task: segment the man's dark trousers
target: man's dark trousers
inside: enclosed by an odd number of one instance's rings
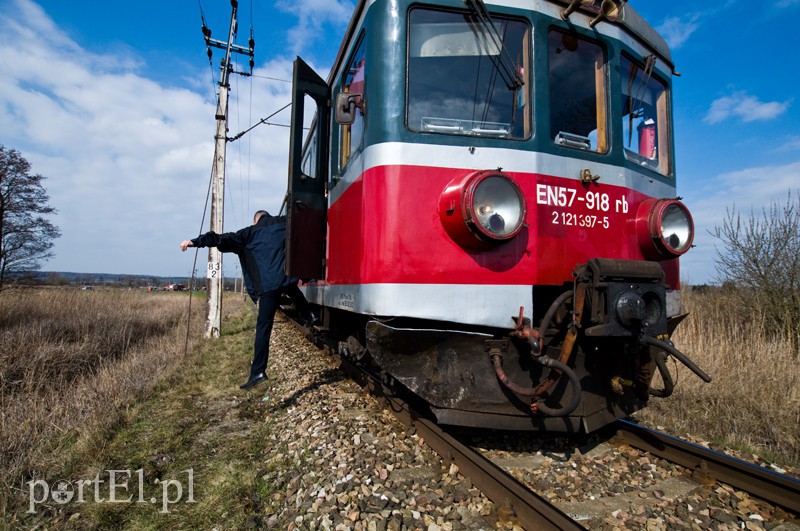
[[[269,353],[269,343],[275,315],[280,299],[281,290],[273,290],[261,294],[258,299],[258,314],[256,326],[256,334],[254,346],[254,356],[251,368],[250,378],[266,371]]]

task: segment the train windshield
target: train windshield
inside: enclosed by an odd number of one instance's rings
[[[501,138],[525,138],[530,135],[529,83],[514,83],[509,73],[521,80],[527,80],[530,61],[528,52],[530,30],[527,23],[498,17],[492,19],[496,33],[472,14],[436,11],[416,7],[409,14],[407,120],[408,126],[412,131]]]
[[[553,30],[548,34],[549,86],[550,135],[556,144],[572,148],[603,153],[608,150],[606,114],[606,58],[604,49],[600,44],[577,36],[574,34]]]

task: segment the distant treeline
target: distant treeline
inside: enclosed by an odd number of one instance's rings
[[[28,272],[13,272],[7,273],[7,281],[9,285],[28,286],[89,286],[98,287],[102,286],[139,288],[156,287],[160,288],[173,284],[181,284],[189,288],[192,278],[176,276],[131,275],[125,274],[93,273],[58,272],[48,271],[30,271]],[[238,288],[242,283],[241,278],[225,278],[225,289],[234,289],[234,282]],[[206,284],[205,277],[195,278],[196,289],[204,289]]]

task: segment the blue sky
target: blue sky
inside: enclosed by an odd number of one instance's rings
[[[0,144],[21,151],[45,181],[63,236],[55,243],[55,257],[45,264],[46,270],[168,275],[189,275],[192,263],[191,253],[179,253],[178,242],[208,228],[201,225],[213,151],[214,109],[220,50],[209,65],[200,29],[200,6],[214,37],[224,41],[231,12],[228,0],[141,0],[130,2],[0,0],[0,135]],[[733,0],[716,2],[631,0],[629,4],[668,39],[679,76],[674,79],[674,96],[678,190],[695,217],[697,246],[684,257],[683,279],[696,284],[715,278],[715,240],[708,232],[721,223],[728,207],[748,215],[800,188],[800,60],[795,54],[800,0],[749,1]],[[290,102],[291,61],[299,54],[324,75],[334,57],[354,4],[349,0],[239,0],[239,44],[245,45],[252,24],[256,41],[256,67],[252,78],[233,76],[229,134],[235,134]],[[228,145],[225,230],[234,230],[247,223],[254,209],[278,210],[286,188],[287,128],[261,125],[241,140]],[[288,124],[288,110],[269,120],[278,124]],[[235,260],[228,259],[225,270],[233,273]]]

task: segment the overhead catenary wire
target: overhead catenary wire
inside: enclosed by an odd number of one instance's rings
[[[211,86],[212,93],[211,100],[214,100],[216,96],[216,88],[217,82],[215,76],[215,71],[213,67],[211,47],[206,46],[206,49],[210,74]],[[201,0],[198,0],[198,4],[201,20],[201,26],[203,34],[210,36],[211,33],[209,28],[207,27],[202,6]]]
[[[249,215],[251,211],[250,202],[250,187],[252,163],[252,137],[248,137],[247,150],[248,156],[246,198],[246,211]],[[249,97],[248,122],[252,124],[253,108],[253,89],[252,66],[249,87]],[[254,34],[252,22],[253,20],[253,3],[251,0],[250,7],[250,32],[251,40],[254,40]]]
[[[292,82],[291,80],[287,80],[285,79],[268,76],[256,74],[252,74],[252,77],[263,79],[265,79],[282,82],[291,84]]]
[[[247,138],[247,201],[244,207],[248,215],[253,211],[250,208],[250,180],[253,167],[253,138]],[[247,123],[253,123],[253,60],[251,57],[250,62],[250,93],[248,97]],[[253,30],[253,0],[250,0],[250,41],[255,47],[255,34]]]
[[[242,153],[241,146],[238,144],[236,151],[239,163],[238,167],[240,187],[240,191],[241,193],[242,171]],[[241,120],[240,117],[240,100],[237,96],[235,99],[235,118],[237,127],[240,127]],[[233,191],[230,182],[230,178],[226,178],[224,182],[228,195],[233,199]],[[237,208],[231,208],[230,210],[233,216],[233,221],[235,226],[239,226],[237,215]],[[236,88],[235,94],[239,94],[239,77],[234,77]],[[235,205],[235,199],[232,203]],[[234,67],[236,64],[234,60]]]
[[[278,110],[266,117],[261,119],[257,122],[248,128],[243,131],[232,137],[228,137],[227,140],[230,142],[237,140],[246,134],[251,131],[256,127],[262,124],[285,127],[289,127],[288,125],[278,124],[269,123],[268,120],[281,112],[293,104],[290,102]]]

